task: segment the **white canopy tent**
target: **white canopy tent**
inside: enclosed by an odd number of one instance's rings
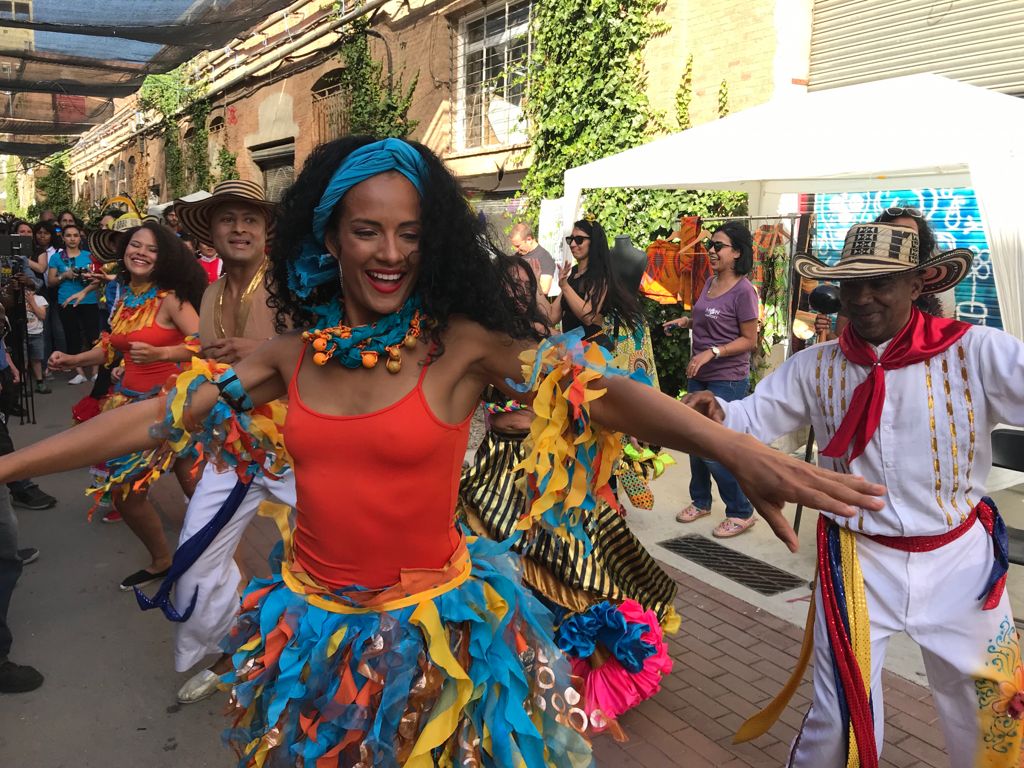
[[[1024,200],[1019,189],[1024,177],[1024,99],[1013,97],[926,73],[779,99],[566,171],[563,222],[576,219],[584,190],[598,188],[723,189],[747,191],[752,215],[774,215],[781,194],[969,186],[975,189],[989,244],[1004,329],[1024,339]]]

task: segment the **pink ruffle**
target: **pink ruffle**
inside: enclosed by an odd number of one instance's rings
[[[662,678],[671,672],[673,664],[666,645],[660,623],[654,611],[646,610],[636,601],[626,600],[617,607],[629,622],[646,624],[649,628],[642,636],[643,640],[654,645],[656,649],[655,653],[646,659],[641,670],[636,673],[630,673],[612,656],[599,668],[592,667],[588,659],[571,658],[573,673],[583,679],[583,695],[587,711],[600,710],[609,720],[613,720],[659,691]]]

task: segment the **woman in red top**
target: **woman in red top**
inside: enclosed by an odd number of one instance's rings
[[[470,417],[488,383],[525,398],[512,382],[538,379],[519,357],[535,355],[543,378],[533,406],[550,428],[536,429],[535,470],[527,474],[532,505],[520,521],[524,533],[532,524],[583,537],[595,493],[607,493],[608,462],[622,437],[595,425],[604,423],[660,445],[695,450],[729,464],[758,508],[793,548],[796,540],[780,512],[784,500],[800,500],[839,514],[854,515],[852,504],[876,510],[882,488],[793,460],[705,419],[650,387],[607,374],[602,350],[571,337],[544,341],[535,287],[519,283],[513,263],[494,246],[451,174],[427,147],[404,140],[349,137],[317,147],[283,202],[271,257],[271,300],[279,311],[279,324],[312,330],[280,334],[225,372],[207,361],[181,374],[167,400],[166,443],[149,426],[165,413],[157,400],[126,406],[15,454],[0,457],[0,480],[94,461],[112,452],[168,447],[186,454],[199,446],[226,447],[219,460],[236,464],[240,475],[278,465],[282,449],[260,405],[290,393],[285,435],[297,486],[294,537],[285,512],[277,515],[284,541],[271,578],[252,582],[225,650],[234,651],[235,670],[223,679],[233,687],[236,726],[227,735],[245,766],[279,765],[396,766],[472,765],[576,768],[592,762],[584,735],[601,722],[601,712],[586,712],[552,637],[552,616],[520,585],[517,561],[504,544],[467,536],[454,523],[454,507]],[[576,428],[589,454],[574,453]],[[571,472],[573,493],[564,493]]]
[[[127,284],[111,320],[111,330],[95,347],[76,356],[54,351],[48,363],[53,370],[112,362],[117,352],[123,354],[123,374],[101,407],[105,411],[157,395],[168,378],[179,371],[179,363],[189,360],[198,347],[185,341],[198,334],[198,308],[206,282],[204,273],[170,230],[154,222],[145,222],[140,226],[122,233],[104,229],[104,237],[93,237],[92,245],[102,257],[104,249],[117,248],[110,255],[118,264],[117,278]],[[146,547],[151,559],[149,566],[125,578],[120,585],[125,590],[162,577],[171,562],[171,555],[158,514],[149,502],[145,491],[132,491],[128,480],[131,474],[122,472],[119,478],[115,472],[106,485],[111,488],[115,508]],[[190,495],[194,485],[187,461],[177,461],[174,468],[185,492]],[[109,463],[113,466],[130,462],[129,457]]]

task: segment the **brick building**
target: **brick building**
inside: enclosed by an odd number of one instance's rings
[[[418,76],[409,116],[418,122],[412,137],[432,147],[484,204],[501,205],[517,191],[529,159],[529,145],[521,110],[522,90],[513,80],[500,77],[502,70],[527,71],[531,46],[529,24],[532,0],[415,0],[390,3],[377,0],[356,10],[372,9],[372,49],[387,71],[408,81]],[[236,155],[240,176],[264,181],[273,196],[279,195],[316,144],[346,132],[345,106],[337,85],[342,26],[329,0],[299,2],[221,50],[202,55],[188,65],[205,80],[213,105],[208,120],[210,162],[215,167],[221,147]],[[693,120],[700,123],[716,116],[719,84],[727,81],[731,108],[738,109],[763,102],[784,88],[801,87],[805,82],[810,29],[810,0],[668,0],[658,13],[670,29],[652,41],[646,54],[653,106],[669,111],[688,56],[693,54]],[[140,112],[136,96],[118,102],[114,117],[84,135],[72,151],[70,167],[77,199],[96,203],[122,191],[155,204],[170,199],[164,163],[163,141],[155,129],[156,116]],[[185,121],[180,126],[185,141],[193,127]]]

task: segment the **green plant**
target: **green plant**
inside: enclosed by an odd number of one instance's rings
[[[186,107],[185,112],[191,124],[191,128],[186,142],[185,153],[188,183],[195,189],[206,189],[210,184],[212,180],[211,168],[209,156],[207,119],[211,110],[211,105],[209,99],[200,99],[193,102]]]
[[[239,174],[237,164],[237,154],[230,151],[223,147],[219,149],[217,160],[218,176],[218,180],[222,181],[239,178]]]
[[[410,84],[406,88],[400,75],[395,81],[390,73],[385,77],[383,71],[383,64],[374,59],[370,50],[368,36],[371,32],[369,22],[362,20],[353,24],[350,33],[341,46],[340,57],[345,64],[339,83],[347,98],[348,108],[348,132],[352,134],[364,134],[380,137],[406,137],[416,128],[417,121],[409,119],[408,115],[419,74],[414,75]]]

